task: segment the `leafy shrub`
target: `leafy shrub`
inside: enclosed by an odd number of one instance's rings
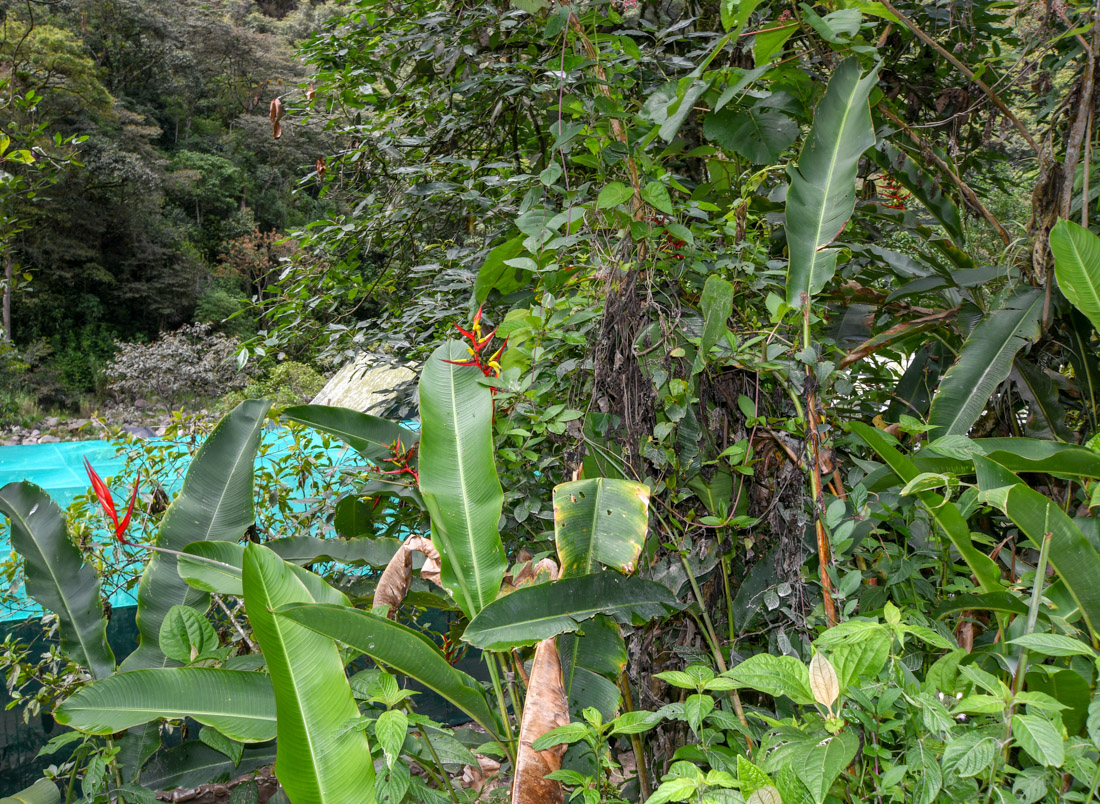
[[[233,318],[229,318],[250,305],[247,297],[229,283],[220,280],[201,294],[197,300],[194,316],[195,321],[210,324],[217,330],[233,337],[249,337],[255,333],[255,319],[247,315],[241,315]]]
[[[120,343],[117,355],[108,366],[109,390],[121,399],[135,400],[140,397],[157,399],[168,404],[174,404],[185,397],[214,398],[225,392],[242,388],[248,381],[248,372],[237,369],[235,358],[239,342],[234,338],[211,332],[211,326],[205,323],[188,325],[163,336],[152,344]]]
[[[243,389],[227,394],[219,403],[219,410],[227,412],[246,399],[264,398],[270,400],[276,408],[308,402],[316,396],[324,386],[326,379],[310,366],[299,362],[289,361],[277,365],[266,378],[252,380]]]

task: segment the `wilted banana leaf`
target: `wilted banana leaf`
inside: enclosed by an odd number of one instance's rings
[[[966,341],[956,362],[944,375],[931,406],[928,423],[938,428],[932,432],[934,436],[965,435],[980,415],[999,384],[1007,378],[1014,359],[1021,348],[1037,337],[1043,304],[1043,292],[1035,288],[1021,288],[1005,307],[992,313],[977,326]]]
[[[968,525],[953,502],[945,500],[933,491],[921,491],[916,495],[942,529],[973,573],[984,592],[995,592],[1004,590],[1000,578],[1000,571],[995,562],[973,545]],[[907,458],[893,448],[882,434],[874,428],[859,422],[851,422],[851,430],[873,449],[903,482],[907,483],[917,477],[920,473],[916,466]]]
[[[573,632],[582,628],[582,623],[598,614],[606,614],[621,623],[640,625],[656,617],[667,616],[681,609],[681,605],[667,588],[658,583],[632,576],[623,576],[613,570],[590,575],[568,578],[532,586],[522,587],[492,603],[470,622],[462,638],[479,649],[504,650],[536,643],[565,632]]]
[[[0,490],[0,511],[11,520],[11,547],[24,558],[25,585],[27,594],[41,606],[57,615],[61,650],[77,664],[87,668],[94,678],[106,678],[115,672],[115,659],[106,637],[99,578],[94,568],[85,564],[78,548],[70,541],[61,510],[43,489],[28,482],[9,483]]]
[[[476,367],[456,365],[446,361],[461,361],[469,357],[465,345],[452,340],[436,349],[425,365],[419,386],[422,429],[420,447],[419,486],[431,518],[431,537],[442,558],[442,583],[468,618],[472,618],[496,597],[507,566],[504,550],[497,528],[503,504],[503,494],[495,468],[492,431],[493,405],[490,389],[480,381],[485,378]]]
[[[1093,425],[1094,431],[1100,415],[1100,363],[1091,342],[1093,327],[1085,317],[1075,310],[1071,310],[1069,315],[1065,320],[1068,338],[1068,357],[1073,368],[1076,386],[1082,398],[1082,404]]]
[[[56,721],[80,731],[93,734],[110,734],[161,718],[191,718],[217,729],[230,738],[244,742],[262,742],[274,738],[276,731],[276,716],[271,681],[265,674],[212,668],[176,667],[120,673],[86,686],[60,704],[55,713]]]
[[[165,514],[156,542],[158,546],[177,551],[196,541],[237,541],[254,522],[253,501],[254,461],[269,404],[266,400],[248,400],[240,404],[219,423],[195,456],[187,472],[182,489]],[[166,613],[175,605],[186,605],[201,612],[209,606],[209,594],[190,587],[178,574],[176,556],[155,552],[150,558],[139,585],[136,621],[139,632],[139,646],[120,666],[123,671],[169,666],[175,664],[159,650],[159,631]]]
[[[242,577],[246,610],[255,637],[263,653],[271,679],[278,722],[278,748],[275,772],[294,804],[342,804],[375,801],[374,773],[367,736],[362,730],[351,726],[359,715],[338,648],[332,640],[286,618],[277,616],[272,612],[281,605],[297,603],[344,603],[344,596],[313,575],[291,565],[263,546],[250,543],[245,550]]]
[[[44,778],[37,781],[33,785],[10,796],[0,799],[0,804],[60,804],[61,800],[60,791],[54,782]]]
[[[648,524],[649,489],[646,485],[625,480],[593,478],[560,484],[553,489],[555,537],[563,577],[585,575],[599,570],[601,564],[627,573],[632,572],[645,540]]]
[[[836,239],[855,209],[855,183],[859,161],[863,153],[874,144],[875,138],[868,100],[877,80],[878,66],[865,76],[861,76],[857,58],[852,57],[842,62],[832,75],[825,94],[815,110],[813,126],[796,165],[787,168],[791,181],[786,202],[786,231],[789,253],[789,265],[786,288],[787,304],[799,309],[832,278],[836,269],[837,252],[823,248]]]
[[[1067,299],[1090,320],[1095,328],[1100,332],[1100,237],[1071,220],[1061,220],[1050,231],[1049,242],[1055,261],[1055,274],[1060,289]]]
[[[297,422],[340,438],[369,460],[374,461],[392,455],[391,446],[399,440],[406,449],[418,441],[419,434],[394,422],[347,408],[322,405],[301,405],[286,408],[282,413],[282,418]]]
[[[377,662],[390,666],[399,673],[414,679],[450,702],[484,728],[496,740],[503,741],[503,729],[477,681],[451,665],[431,640],[419,632],[371,613],[346,607],[317,604],[290,604],[276,610],[277,617],[292,621],[362,652]]]
[[[1010,377],[1020,395],[1026,403],[1031,414],[1031,418],[1027,424],[1029,434],[1039,438],[1071,441],[1074,437],[1065,423],[1066,411],[1059,400],[1057,391],[1051,378],[1045,374],[1041,368],[1029,360],[1017,355]]]
[[[565,691],[562,684],[562,669],[555,640],[551,638],[538,643],[532,664],[523,711],[511,798],[512,804],[560,804],[565,800],[560,782],[544,778],[547,774],[560,769],[566,748],[564,744],[537,751],[532,747],[533,743],[549,731],[569,723],[570,718]]]
[[[1071,518],[1053,501],[1028,486],[1009,470],[987,458],[976,456],[974,460],[977,473],[978,484],[986,501],[1003,511],[1020,529],[1037,549],[1042,546],[1045,534],[1052,533],[1049,551],[1049,560],[1076,602],[1093,634],[1100,635],[1100,582],[1100,556]]]

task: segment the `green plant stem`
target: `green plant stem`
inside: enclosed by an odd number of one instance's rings
[[[705,632],[720,671],[724,673],[727,669],[715,630],[709,616],[705,602],[693,572],[685,556],[681,553],[680,558],[694,595],[700,607]]]
[[[495,659],[491,653],[484,653],[485,663],[488,668],[501,716],[502,724],[505,732],[504,736],[506,740],[504,747],[509,759],[515,768],[517,746],[512,731],[508,715],[504,694]]]
[[[1037,620],[1045,578],[1050,546],[1053,533],[1048,530],[1044,535],[1039,557],[1035,572],[1035,578],[1024,632],[1025,636],[1033,633]],[[1019,693],[1022,687],[1022,680],[1027,668],[1028,650],[1025,646],[1021,651],[1013,686],[1013,692],[1014,696]],[[1014,703],[1008,708],[1010,717]]]
[[[496,654],[497,658],[500,663],[501,671],[507,680],[507,686],[517,724],[522,723],[523,707],[516,690],[515,674],[508,669],[506,656],[502,654]]]
[[[1094,800],[1098,785],[1100,785],[1100,762],[1098,762],[1096,770],[1094,772],[1091,782],[1088,796],[1084,803],[1085,804],[1091,804]]]
[[[421,729],[421,735],[438,769],[449,797],[454,804],[459,804],[457,795],[454,789],[450,778],[428,735],[428,729],[425,727]]]
[[[636,771],[639,782],[639,788],[642,800],[647,800],[651,794],[644,752],[644,746],[641,734],[631,734],[630,738],[635,758]],[[634,712],[635,710],[629,683],[625,671],[620,676],[618,682],[623,698],[623,707],[626,712]]]

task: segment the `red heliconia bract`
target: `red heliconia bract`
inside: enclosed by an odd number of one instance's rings
[[[126,539],[124,535],[129,526],[136,501],[140,479],[136,480],[125,515],[120,522],[110,490],[93,468],[86,457],[84,461],[87,472],[97,498],[107,517],[113,522],[115,538],[122,544],[130,546],[138,546]]]

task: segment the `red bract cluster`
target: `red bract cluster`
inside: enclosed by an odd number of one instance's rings
[[[482,307],[479,308],[474,318],[472,330],[467,330],[456,324],[456,328],[471,344],[466,348],[470,355],[469,359],[458,361],[447,360],[446,362],[454,365],[478,367],[485,376],[497,377],[500,373],[501,367],[499,362],[504,349],[507,344],[507,340],[494,352],[486,360],[484,356],[485,348],[493,339],[496,331],[495,329],[486,335],[482,335],[481,327]]]
[[[409,474],[419,485],[419,477],[417,472],[411,465],[418,446],[415,444],[405,449],[399,437],[390,447],[393,456],[382,459],[382,463],[394,464],[397,468],[390,470],[379,470],[381,474],[388,475]]]
[[[125,515],[120,522],[110,490],[104,482],[91,466],[89,461],[85,458],[85,467],[97,498],[107,517],[113,522],[115,538],[122,544],[130,546],[139,546],[127,540],[124,535],[129,526],[137,495],[140,478],[136,481]]]
[[[909,195],[896,180],[890,177],[885,177],[879,182],[880,188],[879,195],[887,202],[883,205],[888,208],[902,210],[906,209],[906,200]]]

